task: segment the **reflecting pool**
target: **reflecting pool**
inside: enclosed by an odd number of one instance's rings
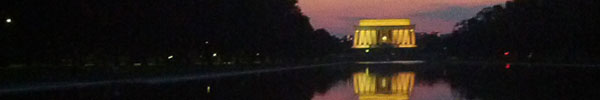
[[[119,83],[98,85],[66,87],[47,90],[35,90],[4,93],[0,94],[0,100],[15,99],[84,99],[107,100],[137,99],[204,100],[447,100],[451,99],[472,100],[517,100],[580,99],[593,99],[598,98],[600,91],[598,84],[600,80],[600,67],[571,65],[533,64],[474,63],[362,63],[351,63],[303,68],[295,68],[288,70],[265,71],[258,73],[244,73],[238,75],[206,78],[172,82],[150,83]]]

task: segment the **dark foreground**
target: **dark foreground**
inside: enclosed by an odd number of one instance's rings
[[[64,100],[68,99],[89,100],[152,99],[186,100],[190,99],[201,100],[307,100],[343,100],[374,99],[399,100],[403,99],[422,100],[478,99],[483,100],[542,100],[555,99],[564,100],[597,99],[600,95],[600,67],[596,66],[562,65],[497,64],[476,64],[412,63],[401,62],[392,64],[373,63],[365,64],[341,64],[303,67],[281,70],[268,70],[223,74],[210,76],[179,78],[172,77],[156,78],[152,80],[141,80],[134,82],[111,82],[83,85],[69,85],[64,87],[49,89],[24,89],[27,91],[6,91],[0,93],[0,100],[47,99]],[[82,84],[80,83],[65,83],[69,84]]]

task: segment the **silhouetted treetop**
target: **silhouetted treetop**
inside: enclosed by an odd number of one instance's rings
[[[596,29],[599,25],[600,20],[596,16],[600,13],[598,9],[598,1],[584,0],[515,0],[510,1],[503,5],[497,5],[483,9],[472,18],[462,21],[457,24],[452,37],[447,41],[456,54],[464,56],[493,56],[505,51],[514,51],[516,56],[523,57],[530,55],[540,59],[551,59],[565,61],[580,61],[584,59],[599,58],[600,43],[598,40],[600,37],[599,31]],[[468,53],[463,51],[469,51]]]
[[[95,58],[109,60],[119,57],[142,60],[154,57],[162,57],[168,55],[180,55],[192,58],[204,54],[218,52],[226,56],[234,56],[253,55],[259,52],[266,56],[279,57],[288,57],[305,56],[301,52],[308,53],[317,49],[312,46],[314,41],[327,42],[337,42],[324,40],[316,40],[312,38],[322,38],[321,34],[314,34],[313,29],[309,22],[308,17],[304,16],[296,5],[297,0],[179,0],[175,1],[167,0],[150,1],[142,0],[101,0],[97,1],[77,0],[15,0],[2,3],[9,6],[0,7],[1,16],[12,16],[16,21],[11,25],[9,35],[10,41],[3,41],[8,47],[2,55],[6,58],[17,59],[24,62],[33,60],[46,61],[55,60],[64,58],[75,59],[93,56]],[[2,32],[9,29],[2,28]]]

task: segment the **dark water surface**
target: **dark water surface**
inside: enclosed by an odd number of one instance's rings
[[[71,99],[84,100],[125,100],[134,99],[183,100],[320,100],[410,100],[448,100],[467,99],[490,100],[546,100],[550,99],[567,100],[596,100],[600,95],[600,67],[586,66],[567,66],[512,64],[454,64],[432,63],[410,64],[395,63],[397,64],[341,64],[333,66],[327,66],[270,72],[248,74],[184,81],[161,83],[120,83],[96,86],[71,87],[58,89],[6,93],[0,94],[0,100],[20,100],[27,99],[44,100],[48,99],[55,100],[67,100]]]

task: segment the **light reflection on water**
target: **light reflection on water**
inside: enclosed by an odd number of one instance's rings
[[[60,100],[77,99],[85,100],[89,99],[100,100],[124,100],[144,98],[162,100],[187,100],[191,99],[208,100],[305,100],[309,99],[316,100],[404,100],[454,100],[458,99],[465,100],[549,100],[553,99],[568,100],[597,100],[600,92],[600,67],[571,67],[519,64],[521,63],[511,63],[508,70],[505,64],[457,64],[435,63],[409,64],[395,64],[344,64],[300,67],[295,67],[284,69],[275,69],[251,71],[248,73],[233,75],[228,74],[221,77],[196,79],[192,80],[151,84],[145,83],[113,83],[102,85],[72,88],[64,88],[42,91],[28,91],[24,92],[0,94],[0,100],[39,100],[39,98]]]
[[[359,100],[378,100],[382,99],[391,100],[404,100],[408,99],[413,89],[414,83],[414,72],[401,72],[388,76],[377,75],[376,73],[369,73],[368,67],[364,72],[360,72],[354,73],[353,78],[354,92],[359,96]]]
[[[453,93],[449,84],[443,81],[433,82],[433,84],[415,84],[415,78],[417,74],[413,71],[401,71],[390,74],[381,73],[370,71],[368,67],[362,71],[353,73],[352,78],[347,80],[341,81],[337,83],[326,92],[322,94],[318,94],[313,97],[312,100],[446,100],[451,98],[460,99],[459,95],[452,95],[458,93]]]

